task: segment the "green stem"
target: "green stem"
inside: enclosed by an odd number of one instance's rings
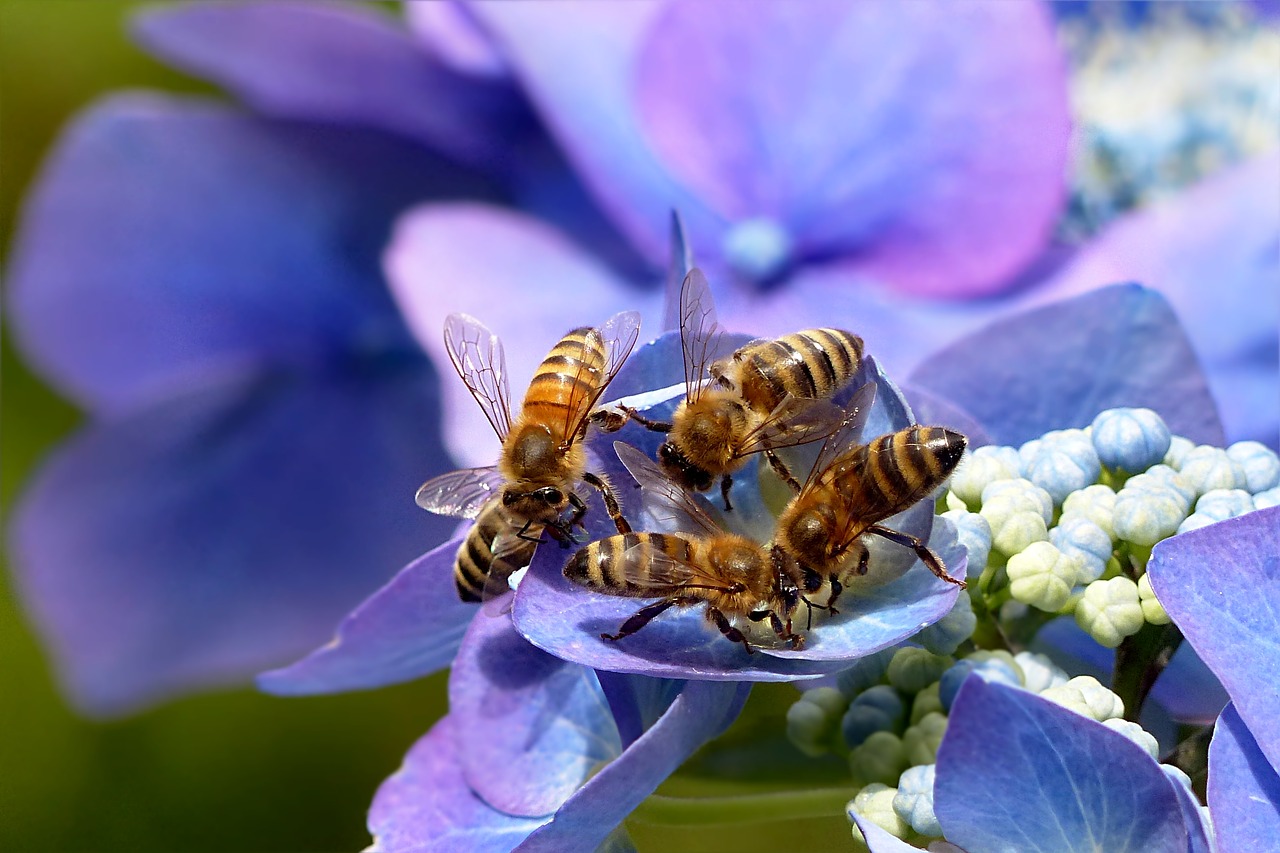
[[[652,794],[636,808],[629,819],[642,823],[669,826],[703,826],[771,822],[843,815],[847,804],[858,793],[856,789],[827,788],[796,791],[782,791],[731,796],[684,798]]]
[[[1126,720],[1137,721],[1146,698],[1155,682],[1183,640],[1182,635],[1176,625],[1157,626],[1147,623],[1138,633],[1124,639],[1116,650],[1113,683],[1113,691],[1123,700]]]

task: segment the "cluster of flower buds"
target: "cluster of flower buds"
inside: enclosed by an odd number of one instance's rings
[[[1280,457],[1262,444],[1244,440],[1225,449],[1201,445],[1172,434],[1161,418],[1149,409],[1110,409],[1099,414],[1088,428],[1052,431],[1019,447],[989,446],[973,450],[955,471],[945,498],[946,516],[954,522],[969,553],[970,577],[978,576],[976,591],[992,609],[1028,606],[1047,613],[1074,614],[1079,626],[1103,646],[1115,647],[1147,623],[1162,625],[1169,621],[1144,573],[1153,545],[1175,534],[1280,503]]]

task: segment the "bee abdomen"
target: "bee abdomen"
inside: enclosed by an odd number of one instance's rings
[[[482,600],[487,580],[493,565],[492,544],[499,534],[510,529],[510,522],[502,514],[496,502],[492,502],[481,511],[457,552],[454,569],[455,586],[462,601],[477,602]],[[523,567],[531,561],[537,542],[520,540],[519,547],[503,555],[503,562],[512,569]]]
[[[603,379],[607,357],[602,338],[596,330],[590,327],[582,327],[569,332],[561,339],[540,364],[527,391],[522,409],[523,413],[537,421],[549,423],[563,418],[571,400],[589,399]]]
[[[738,353],[738,359],[744,363],[743,394],[752,408],[758,412],[772,411],[785,395],[811,399],[828,399],[841,389],[857,370],[862,360],[863,342],[859,336],[840,329],[820,328],[801,331],[770,341],[750,345]]]
[[[664,554],[682,562],[688,560],[690,544],[680,537],[657,533],[642,532],[611,536],[591,543],[575,553],[562,570],[567,578],[589,589],[610,594],[642,597],[661,594],[658,588],[672,585],[671,579],[657,576],[653,571],[657,555]]]
[[[967,441],[964,435],[941,427],[913,426],[895,433],[879,437],[863,448],[869,483],[874,485],[884,511],[892,514],[916,503],[937,488],[952,472],[963,454]]]

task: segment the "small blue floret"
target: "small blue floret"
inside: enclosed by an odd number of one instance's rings
[[[1137,473],[1162,462],[1171,445],[1172,435],[1162,418],[1152,410],[1144,408],[1117,408],[1102,412],[1093,420],[1091,432],[1092,442],[1102,463],[1112,470]]]

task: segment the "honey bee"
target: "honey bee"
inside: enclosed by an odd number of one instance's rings
[[[800,485],[774,450],[814,441],[829,433],[840,420],[840,410],[828,401],[853,377],[862,360],[863,340],[848,331],[826,328],[805,330],[774,340],[751,341],[728,357],[707,364],[719,337],[710,291],[704,275],[696,268],[684,278],[680,298],[680,328],[687,395],[674,412],[670,423],[652,420],[627,407],[604,426],[616,430],[630,417],[649,429],[669,434],[657,453],[663,470],[680,485],[695,491],[708,491],[718,477],[726,510],[733,509],[728,498],[733,476],[753,453],[762,452],[774,471],[796,490]]]
[[[925,499],[946,480],[960,460],[968,441],[963,434],[940,427],[914,426],[861,443],[860,435],[875,387],[869,383],[856,393],[845,420],[825,441],[809,477],[778,518],[774,543],[798,563],[803,576],[799,583],[803,592],[810,595],[829,582],[831,594],[826,606],[829,610],[841,593],[844,579],[868,573],[870,554],[863,540],[866,535],[878,536],[914,550],[919,559],[940,579],[964,588],[965,582],[948,575],[940,558],[918,538],[879,523]]]
[[[452,314],[445,320],[445,346],[453,365],[503,443],[497,465],[450,472],[428,481],[417,491],[416,503],[429,511],[477,520],[460,548],[455,565],[455,583],[463,601],[481,601],[485,588],[501,590],[510,572],[528,564],[544,529],[566,543],[586,512],[586,504],[575,488],[582,481],[598,490],[610,516],[620,528],[627,526],[606,479],[588,470],[588,459],[582,443],[595,405],[626,359],[639,336],[639,313],[632,311],[615,315],[599,328],[583,327],[570,331],[555,345],[537,369],[517,415],[513,419],[506,379],[505,353],[500,340],[479,321],[465,314]]]
[[[582,547],[565,565],[563,575],[577,584],[604,594],[641,598],[661,596],[660,600],[642,607],[612,634],[600,634],[603,639],[615,642],[637,632],[669,607],[689,607],[704,602],[706,619],[730,640],[742,644],[749,654],[753,643],[730,619],[743,616],[755,623],[768,619],[778,641],[798,650],[805,639],[792,631],[790,616],[799,602],[798,569],[785,553],[722,529],[691,497],[640,451],[620,442],[614,443],[620,459],[637,480],[693,530],[686,533],[620,532]]]

